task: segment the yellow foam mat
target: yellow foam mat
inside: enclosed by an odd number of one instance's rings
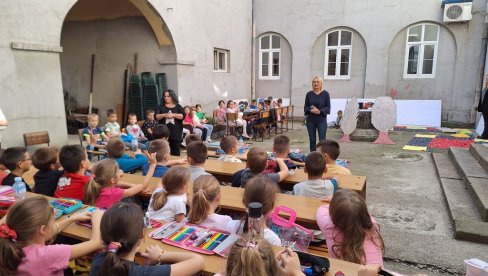
[[[462,133],[459,133],[455,134],[450,135],[457,138],[469,138],[470,136],[466,134]]]
[[[436,138],[437,135],[435,134],[416,134],[415,137],[422,138]]]
[[[488,139],[480,139],[476,138],[475,137],[474,142],[479,142],[488,143]]]
[[[402,148],[405,150],[420,151],[426,151],[427,149],[427,147],[419,146],[413,146],[407,145]]]

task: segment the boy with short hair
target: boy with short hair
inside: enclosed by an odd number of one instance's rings
[[[84,199],[85,187],[89,182],[91,178],[90,174],[86,174],[91,165],[85,149],[80,145],[64,145],[59,152],[59,161],[64,170],[63,174],[59,179],[56,189],[53,196],[59,198],[64,197],[82,200]]]
[[[189,134],[188,136],[187,134],[184,141],[186,146],[192,142],[194,142],[201,141],[200,137],[198,135],[194,134]]]
[[[169,168],[166,165],[169,156],[170,150],[169,143],[165,140],[159,139],[152,141],[149,145],[149,153],[156,153],[156,160],[157,162],[153,177],[162,177],[166,172]],[[142,171],[144,177],[149,169],[149,163],[147,163],[142,166]]]
[[[255,100],[254,98],[251,102],[251,104],[249,106],[250,109],[257,109],[258,107],[256,98]]]
[[[242,163],[242,160],[234,156],[238,153],[238,141],[236,137],[232,135],[227,135],[222,138],[220,144],[220,148],[226,153],[224,154],[217,159],[220,161],[229,162]]]
[[[295,163],[288,158],[288,155],[290,151],[290,138],[285,135],[278,135],[274,138],[273,147],[273,153],[275,158],[279,158],[283,159],[289,170],[295,170],[297,167]],[[280,171],[279,166],[275,160],[269,159],[267,165],[265,169],[265,173],[276,173]]]
[[[268,161],[266,152],[263,148],[255,147],[250,149],[247,155],[247,160],[246,167],[247,168],[237,173],[241,173],[240,182],[240,187],[244,188],[248,180],[253,177],[261,174],[265,175],[277,184],[286,178],[289,174],[288,168],[281,157],[275,159],[279,166],[280,170],[278,173],[263,173]]]
[[[118,137],[122,135],[119,124],[117,121],[117,114],[114,109],[110,109],[108,110],[107,111],[107,118],[108,122],[106,123],[104,128],[106,135],[110,138],[114,137]]]
[[[0,163],[10,171],[10,172],[3,180],[1,184],[5,186],[13,186],[16,177],[22,177],[22,175],[30,169],[32,162],[29,154],[25,147],[12,147],[6,149],[1,156]],[[31,188],[25,181],[23,177],[22,180],[26,185],[27,192],[31,192]]]
[[[170,135],[170,131],[168,127],[167,126],[163,124],[158,124],[160,125],[155,126],[153,130],[153,139],[155,140],[159,139],[168,140]]]
[[[324,155],[326,162],[327,170],[329,173],[344,174],[351,175],[350,170],[342,166],[336,164],[336,161],[340,154],[340,148],[339,143],[335,141],[330,139],[320,141],[317,145],[317,150]]]
[[[143,165],[148,163],[147,157],[138,149],[135,153],[133,158],[129,156],[129,155],[125,153],[125,143],[118,139],[111,139],[108,143],[106,147],[107,153],[108,158],[112,158],[119,164],[119,168],[125,173],[130,172],[142,168]]]
[[[325,158],[320,152],[311,152],[307,157],[304,170],[308,175],[308,180],[299,183],[293,186],[293,194],[296,195],[312,197],[317,198],[321,198],[327,196],[331,196],[338,190],[338,186],[337,179],[334,178],[330,179],[323,179],[323,174],[327,171],[326,167]]]
[[[87,114],[87,119],[88,127],[84,128],[82,134],[87,143],[86,147],[90,160],[91,158],[96,147],[97,148],[105,148],[106,141],[108,138],[104,131],[98,126],[99,122],[99,118],[97,114],[93,113]]]
[[[190,179],[192,182],[197,178],[202,175],[209,175],[209,173],[205,172],[204,167],[205,162],[207,158],[207,147],[203,142],[199,141],[195,141],[187,144],[187,160],[190,165],[189,169],[190,175],[191,173]]]
[[[126,126],[126,130],[127,134],[129,134],[133,137],[137,138],[138,144],[138,148],[143,150],[147,149],[147,147],[143,142],[147,141],[147,139],[144,134],[143,132],[137,123],[137,118],[136,114],[132,113],[129,113],[128,118],[128,123],[130,123]],[[132,145],[130,146],[134,147],[136,146]],[[132,149],[135,150],[137,149]]]
[[[55,147],[44,147],[36,150],[32,157],[32,162],[35,168],[39,170],[34,176],[35,190],[36,193],[48,196],[53,196],[60,178],[64,173],[64,171],[58,169],[61,167],[58,156],[59,152],[59,148]]]
[[[153,137],[154,132],[154,128],[160,123],[156,120],[155,119],[155,111],[152,109],[148,109],[146,112],[146,119],[143,124],[142,129],[142,130],[144,134],[146,138],[147,136],[148,141],[152,141],[155,140],[154,135]]]

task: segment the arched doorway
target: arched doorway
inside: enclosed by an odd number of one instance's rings
[[[176,50],[171,34],[161,17],[147,1],[133,0],[79,0],[66,15],[61,34],[61,45],[64,51],[60,56],[63,87],[64,92],[68,94],[71,99],[67,108],[82,107],[88,107],[91,88],[93,92],[93,106],[97,108],[100,116],[100,124],[104,124],[106,120],[105,114],[108,109],[117,109],[120,115],[123,106],[125,86],[124,72],[129,65],[137,72],[166,73],[167,83],[173,89],[177,87],[177,76],[176,65],[164,65],[176,60]],[[92,54],[95,58],[92,83],[91,71]],[[119,118],[119,122],[123,122],[124,118]]]

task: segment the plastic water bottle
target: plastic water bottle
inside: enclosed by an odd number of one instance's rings
[[[132,136],[132,138],[131,142],[133,150],[136,151],[138,148],[138,140],[136,136]]]
[[[258,202],[253,202],[248,205],[248,232],[252,234],[254,236],[262,236],[263,234],[262,227],[261,223],[263,218],[262,215],[262,204]]]
[[[26,189],[26,184],[23,182],[21,177],[15,177],[14,179],[15,183],[13,184],[14,196],[15,197],[17,201],[22,200],[26,197],[27,190]]]

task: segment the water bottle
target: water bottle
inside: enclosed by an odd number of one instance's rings
[[[23,182],[21,177],[15,177],[14,179],[15,183],[13,184],[14,196],[15,197],[17,201],[22,200],[26,197],[27,190],[26,189],[26,184]]]
[[[131,142],[133,150],[136,151],[138,148],[138,140],[136,136],[132,136],[132,138]]]
[[[252,234],[254,236],[263,236],[262,225],[262,204],[258,202],[253,202],[248,205],[248,232]]]

